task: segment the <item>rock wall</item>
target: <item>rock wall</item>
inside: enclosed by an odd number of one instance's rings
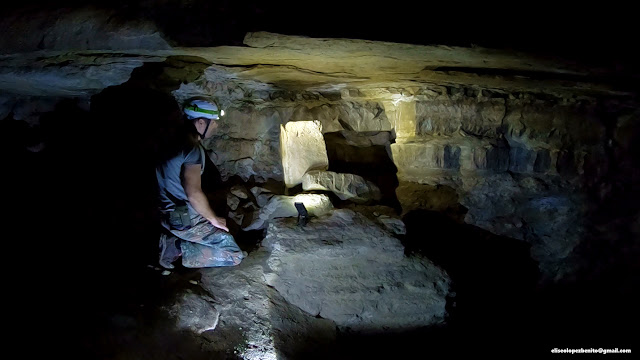
[[[503,94],[482,91],[458,90],[450,90],[432,99],[412,100],[402,106],[412,108],[396,121],[406,124],[391,148],[401,182],[430,185],[422,191],[426,196],[442,185],[455,189],[459,203],[466,208],[465,222],[499,234],[526,241],[532,245],[531,256],[538,262],[543,281],[557,281],[569,279],[588,269],[583,249],[598,241],[591,223],[595,217],[602,198],[593,195],[602,184],[621,181],[630,184],[623,174],[610,172],[613,158],[606,153],[614,140],[611,135],[613,125],[625,123],[614,118],[629,111],[621,107],[613,107],[602,99],[562,99],[515,93]],[[414,188],[402,186],[397,191],[405,213],[419,207],[417,197],[401,194]],[[446,204],[437,210],[450,210],[456,204]],[[627,153],[615,161],[629,157]]]
[[[312,39],[257,33],[247,35],[244,47],[172,48],[155,25],[111,19],[108,11],[69,12],[57,21],[34,16],[32,23],[47,29],[44,33],[32,34],[22,40],[7,37],[0,75],[0,118],[23,121],[33,128],[62,99],[74,98],[85,109],[91,108],[92,96],[119,86],[146,86],[172,95],[180,105],[192,95],[214,97],[228,115],[221,120],[220,134],[205,143],[208,153],[224,181],[235,177],[246,182],[285,181],[281,152],[281,127],[292,121],[319,121],[330,160],[352,146],[359,148],[341,159],[380,157],[380,166],[369,160],[368,174],[356,174],[380,187],[383,201],[399,201],[404,213],[434,203],[450,212],[464,212],[463,221],[498,234],[532,243],[532,255],[547,279],[560,279],[578,271],[583,249],[596,234],[619,233],[611,228],[617,219],[638,215],[635,204],[638,161],[631,154],[636,151],[638,114],[632,86],[604,81],[607,71],[520,57],[516,55],[479,49],[427,47],[348,40]],[[424,185],[426,197],[447,188],[445,196],[426,202],[415,185]],[[0,22],[0,27],[19,31],[18,18],[12,17]],[[45,146],[35,141],[23,141],[33,153]],[[341,171],[334,171],[329,160],[329,171],[348,173],[350,161],[343,161]],[[630,224],[623,232],[635,233]],[[397,180],[387,176],[397,170]],[[85,20],[88,14],[97,17],[92,21]],[[146,125],[137,125],[146,135]],[[439,203],[446,198],[456,203]],[[411,196],[401,193],[408,188]],[[78,36],[69,37],[74,29]]]
[[[182,85],[172,93],[180,104],[192,96],[208,96],[217,99],[227,111],[227,115],[221,120],[220,136],[211,139],[205,146],[209,151],[210,158],[218,168],[224,180],[236,176],[246,181],[252,178],[260,183],[270,179],[281,181],[285,180],[280,151],[280,126],[292,121],[319,121],[323,135],[346,130],[358,132],[379,131],[392,131],[392,125],[381,102],[364,97],[343,96],[340,91],[319,92],[315,91],[282,91],[262,83],[237,81],[228,70],[215,66],[206,70],[204,77],[192,83]]]
[[[339,134],[340,142],[358,147],[358,159],[346,156],[342,165],[348,169],[350,161],[380,156],[379,169],[373,164],[369,169],[371,173],[395,171],[386,164],[392,159],[400,185],[395,193],[405,214],[428,204],[441,201],[438,191],[451,188],[458,197],[444,196],[451,203],[439,204],[433,209],[446,211],[457,217],[464,208],[463,221],[494,233],[529,242],[532,246],[532,254],[546,280],[570,278],[585,268],[583,252],[598,234],[613,238],[618,231],[634,233],[631,224],[622,230],[612,229],[613,219],[594,229],[595,224],[602,215],[599,204],[624,201],[625,217],[637,215],[633,202],[638,194],[623,195],[637,179],[637,161],[631,157],[637,135],[638,112],[602,98],[561,98],[523,93],[511,93],[454,87],[351,89],[328,91],[284,91],[262,84],[232,80],[231,73],[212,66],[205,71],[205,76],[180,86],[173,94],[179,104],[190,96],[205,95],[220,99],[228,114],[221,121],[220,134],[207,142],[208,155],[225,181],[235,176],[244,181],[265,182],[269,180],[285,181],[281,152],[281,126],[293,121],[319,121],[324,135]],[[37,127],[42,115],[52,112],[60,98],[4,95],[3,114]],[[376,184],[388,199],[388,188],[398,186],[392,180]],[[327,149],[331,157],[343,151],[342,147]],[[42,145],[30,143],[30,151],[39,151]],[[387,147],[389,154],[374,150],[374,146]],[[89,100],[81,97],[80,102],[89,107]],[[376,177],[365,176],[366,180],[376,182]],[[332,138],[327,144],[333,147],[337,142]],[[412,183],[427,186],[419,190]],[[423,201],[430,196],[434,201]]]
[[[585,268],[580,253],[593,232],[589,224],[600,199],[592,197],[595,190],[610,175],[611,156],[607,155],[612,137],[612,126],[628,127],[638,116],[632,113],[612,122],[606,117],[624,113],[623,108],[608,104],[606,99],[579,97],[561,98],[530,93],[504,92],[442,86],[425,88],[387,88],[363,90],[343,90],[331,92],[288,91],[244,92],[231,103],[223,136],[210,141],[211,156],[225,178],[233,176],[260,181],[270,179],[283,180],[279,133],[281,125],[291,121],[320,121],[324,134],[339,134],[347,141],[356,134],[392,134],[385,140],[401,185],[396,192],[404,213],[421,208],[418,191],[441,202],[438,192],[445,188],[453,190],[458,197],[444,196],[450,203],[438,205],[436,210],[447,211],[455,217],[463,210],[462,221],[486,230],[530,243],[532,256],[538,262],[544,281],[559,281],[574,276]],[[410,183],[432,186],[417,191]],[[361,149],[382,144],[356,143]],[[621,151],[618,158],[628,162],[628,154]],[[614,132],[625,144],[621,129]],[[409,196],[401,192],[411,188]]]
[[[518,98],[502,94],[494,97],[477,96],[443,95],[431,100],[413,102],[408,106],[415,106],[414,129],[404,133],[393,147],[394,159],[398,165],[400,178],[418,181],[431,170],[482,171],[547,174],[576,175],[584,173],[585,162],[603,155],[605,127],[595,114],[595,103],[571,101],[560,99],[543,100],[525,96]],[[407,124],[408,119],[398,120]]]

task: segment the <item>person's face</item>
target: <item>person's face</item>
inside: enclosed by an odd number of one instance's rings
[[[210,120],[210,121],[209,127],[207,128],[207,123],[209,120],[205,119],[198,119],[196,123],[196,127],[197,129],[199,134],[200,134],[207,129],[207,132],[206,132],[202,138],[202,140],[209,138],[215,134],[218,127],[218,124],[216,120]]]

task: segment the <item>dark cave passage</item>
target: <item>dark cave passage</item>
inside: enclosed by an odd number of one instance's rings
[[[400,204],[397,198],[395,191],[398,186],[397,169],[391,158],[389,146],[389,141],[385,144],[378,144],[372,143],[368,146],[357,145],[350,139],[365,139],[390,132],[358,132],[345,130],[340,132],[325,133],[324,136],[329,162],[328,172],[347,173],[358,175],[378,186],[382,196],[379,203],[400,211]]]
[[[450,317],[446,329],[439,332],[445,335],[443,349],[455,349],[458,342],[481,347],[488,351],[495,349],[517,349],[521,352],[535,339],[536,345],[532,352],[540,357],[547,356],[553,347],[587,347],[583,344],[598,344],[597,347],[631,347],[634,338],[621,323],[631,326],[631,320],[624,321],[638,316],[634,304],[638,297],[631,292],[620,294],[615,289],[620,289],[615,278],[607,279],[608,285],[601,282],[579,282],[568,286],[558,285],[540,287],[537,263],[529,257],[530,245],[522,241],[494,234],[471,225],[462,224],[443,213],[424,210],[414,210],[404,216],[407,232],[404,243],[408,252],[425,255],[448,272],[452,279],[455,298],[448,308]],[[458,348],[463,353],[477,351]]]

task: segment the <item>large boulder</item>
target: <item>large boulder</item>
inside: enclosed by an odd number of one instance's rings
[[[312,354],[329,349],[336,340],[336,324],[328,320],[310,316],[288,302],[274,289],[265,282],[264,264],[269,255],[266,250],[260,249],[253,252],[240,265],[233,267],[203,269],[200,281],[201,291],[213,297],[220,320],[214,331],[203,332],[200,338],[202,348],[209,355],[204,358],[225,359],[237,358],[250,359],[286,359],[311,358],[305,354]],[[209,297],[204,295],[205,301]]]
[[[281,127],[280,143],[281,143],[282,162],[284,171],[284,180],[287,187],[293,187],[302,183],[302,179],[305,173],[310,170],[326,170],[328,167],[328,159],[325,142],[322,133],[322,124],[318,121],[299,121],[297,122],[290,122]]]
[[[380,189],[373,183],[357,175],[351,174],[338,173],[329,171],[316,171],[308,171],[303,177],[302,185],[304,190],[318,190],[331,191],[342,200],[350,200],[356,202],[369,202],[373,200],[380,200],[381,196]]]
[[[310,221],[305,228],[297,227],[294,219],[276,219],[270,223],[266,237],[262,243],[271,253],[267,263],[271,272],[265,274],[267,281],[290,303],[299,307],[309,314],[334,321],[339,327],[360,332],[409,329],[443,322],[445,315],[446,296],[449,292],[450,279],[444,271],[425,258],[407,258],[404,254],[404,248],[400,241],[390,235],[364,216],[346,209],[332,211],[331,215]]]
[[[189,330],[197,334],[201,334],[206,331],[211,331],[215,329],[218,323],[220,314],[213,305],[214,300],[208,296],[204,295],[197,295],[191,292],[186,292],[181,294],[175,303],[168,308],[169,315],[174,318],[177,329]]]

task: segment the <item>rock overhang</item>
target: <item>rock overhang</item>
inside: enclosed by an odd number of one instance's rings
[[[132,71],[146,63],[161,62],[169,58],[189,58],[200,67],[205,64],[217,74],[206,74],[208,79],[233,83],[255,92],[293,91],[298,92],[333,93],[356,90],[362,94],[379,93],[381,89],[391,89],[391,95],[405,94],[414,95],[416,89],[426,91],[443,87],[467,87],[507,93],[518,92],[542,93],[562,98],[572,98],[584,96],[634,97],[638,76],[626,77],[612,69],[591,67],[572,62],[524,53],[475,47],[427,46],[365,40],[317,38],[260,32],[247,32],[242,46],[188,47],[174,47],[141,41],[134,44],[130,41],[119,43],[123,35],[116,31],[102,37],[112,37],[88,49],[71,36],[67,41],[48,48],[34,49],[6,46],[0,59],[0,90],[11,94],[37,96],[85,96],[94,94],[106,87],[126,82]],[[141,30],[139,37],[163,36],[156,31]],[[185,61],[181,66],[190,67]]]

